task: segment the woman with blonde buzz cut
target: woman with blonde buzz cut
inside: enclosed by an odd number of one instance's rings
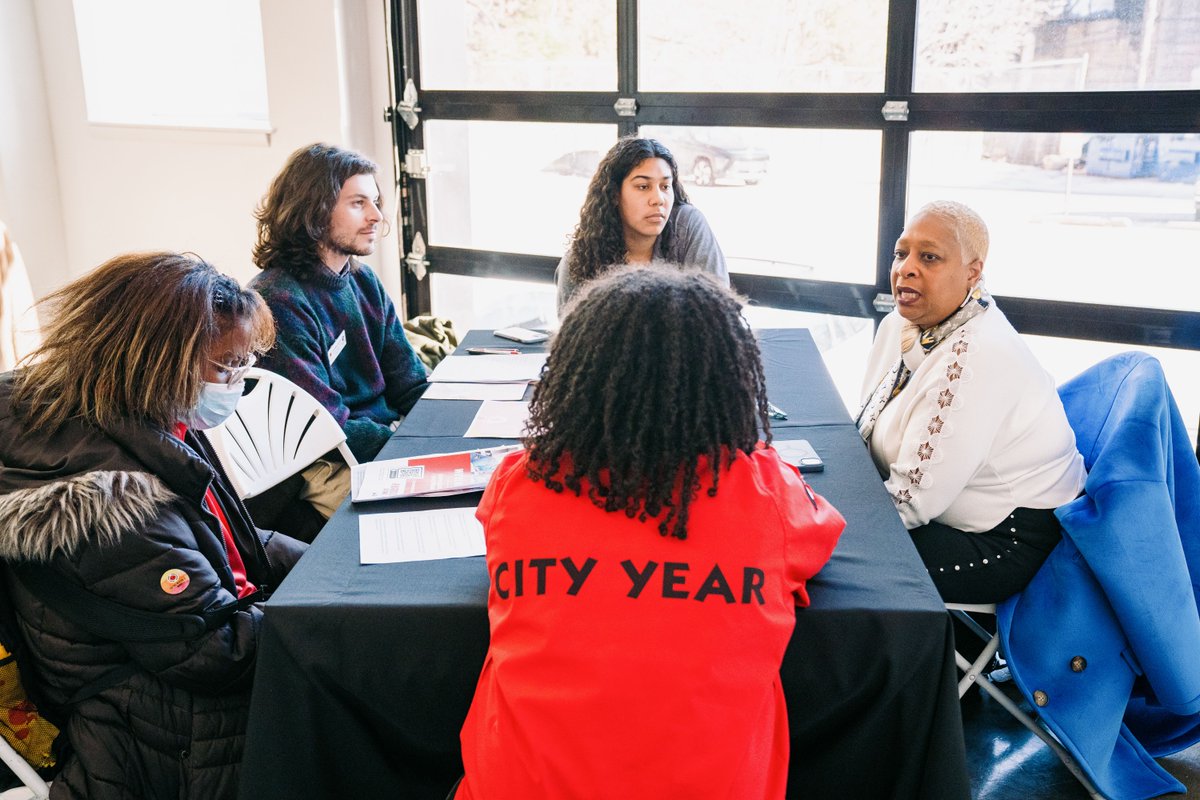
[[[937,201],[922,207],[911,217],[895,246],[890,286],[897,306],[880,324],[869,358],[857,424],[898,511],[944,601],[984,603],[1001,601],[1024,587],[1062,536],[1054,508],[1078,496],[1086,474],[1054,383],[986,291],[982,276],[989,243],[987,227],[977,213],[959,202]]]

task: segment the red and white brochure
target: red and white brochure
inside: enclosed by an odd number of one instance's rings
[[[408,497],[449,495],[483,490],[501,460],[510,453],[521,451],[521,444],[448,453],[440,453],[377,461],[352,467],[351,495],[353,502],[361,502]]]

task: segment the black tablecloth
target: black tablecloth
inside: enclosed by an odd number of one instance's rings
[[[358,514],[474,504],[479,494],[446,498],[403,500],[343,506],[266,607],[240,794],[249,799],[346,797],[443,798],[460,771],[458,737],[487,648],[487,574],[483,558],[372,565],[359,565]],[[824,459],[826,471],[806,477],[849,521],[830,563],[810,584],[811,607],[798,611],[796,629],[781,668],[792,736],[789,798],[964,798],[969,797],[949,621],[805,330],[763,332],[771,399],[792,417],[775,431],[779,438],[808,438]],[[478,404],[467,401],[422,401],[385,447],[379,458],[457,450],[501,441],[461,438]],[[440,435],[430,436],[424,426],[433,420]],[[470,345],[492,339],[472,335]]]
[[[847,413],[807,329],[767,329],[759,332],[765,372],[772,402],[788,414],[788,420],[772,420],[772,428],[785,428],[850,422]],[[480,405],[480,401],[443,401],[436,403],[418,403],[396,434],[402,436],[462,436]],[[513,348],[527,353],[544,352],[544,345],[522,345],[495,337],[484,331],[470,331],[452,358],[470,358],[465,353],[467,347],[479,346]]]

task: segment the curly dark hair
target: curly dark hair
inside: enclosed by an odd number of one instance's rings
[[[253,261],[261,269],[282,268],[302,277],[319,272],[323,267],[317,247],[325,235],[343,184],[357,174],[377,175],[377,164],[360,154],[320,142],[295,150],[275,179],[254,214],[258,224],[257,240],[253,250]]]
[[[621,138],[601,160],[589,185],[578,223],[568,250],[570,277],[579,285],[601,274],[612,265],[624,263],[627,256],[626,242],[618,205],[622,184],[634,168],[646,159],[660,158],[670,166],[674,196],[673,209],[690,202],[679,180],[677,163],[668,149],[656,139],[635,137]],[[659,238],[664,253],[669,246],[673,232],[674,212]]]
[[[623,511],[629,518],[660,518],[658,532],[685,540],[689,506],[701,488],[700,457],[707,457],[711,470],[710,496],[716,496],[720,469],[728,469],[738,451],[749,455],[758,443],[760,426],[768,443],[771,439],[764,374],[756,338],[742,316],[738,297],[704,273],[652,267],[616,268],[581,291],[551,342],[547,362],[532,397],[524,445],[528,451],[528,477],[559,493],[565,488],[580,496],[585,479],[589,500],[606,511]]]

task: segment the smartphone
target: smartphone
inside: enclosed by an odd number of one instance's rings
[[[784,461],[797,467],[801,473],[822,472],[824,468],[824,462],[806,439],[784,440],[775,439],[772,444]]]
[[[507,327],[493,331],[495,336],[525,344],[531,344],[543,342],[549,339],[549,334],[544,332],[535,331],[519,327]]]

